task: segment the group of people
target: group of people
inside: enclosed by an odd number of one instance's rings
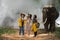
[[[23,19],[25,18],[25,14],[21,13],[20,14],[20,18],[18,18],[18,25],[20,29],[19,30],[19,35],[22,35],[20,34],[24,35],[25,34],[24,30],[25,32],[24,28],[26,25],[26,30],[28,35],[30,35],[31,31],[35,32],[34,33],[34,37],[36,37],[38,28],[39,28],[39,24],[37,20],[37,15],[34,15],[32,20],[32,15],[30,14],[28,14],[27,19]]]
[[[33,18],[31,14],[27,14],[29,15],[27,17],[24,15],[26,14],[20,13],[20,17],[18,19],[18,24],[20,29],[19,30],[19,35],[21,35],[21,32],[23,36],[25,34],[24,30],[25,31],[24,27],[25,28],[26,25],[26,30],[28,32],[26,32],[28,35],[29,36],[32,30],[34,33],[34,37],[38,36],[37,35],[37,32],[40,24],[39,23],[37,19],[37,15],[34,15]],[[44,7],[42,11],[43,15],[43,21],[44,25],[45,33],[50,32],[54,32],[55,30],[55,21],[59,16],[59,14],[55,7],[53,6],[50,7],[49,5],[48,7]],[[27,18],[26,20],[24,19],[26,17]]]
[[[25,18],[25,14],[21,13],[20,16],[20,18],[18,18],[18,23],[20,30],[19,29],[19,34],[21,34],[22,32],[23,36],[25,32],[23,31],[25,31],[24,28],[26,24],[26,30],[29,36],[30,34],[30,32],[33,31],[34,33],[34,37],[36,37],[38,28],[39,28],[39,24],[40,25],[37,19],[37,15],[34,15],[32,20],[32,15],[30,14],[29,13],[26,20],[23,18]],[[43,16],[44,28],[46,32],[54,32],[55,30],[55,21],[59,16],[59,14],[55,7],[51,6],[53,7],[44,7],[42,11],[43,12]]]

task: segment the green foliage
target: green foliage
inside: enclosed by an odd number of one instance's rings
[[[39,4],[40,2],[40,0],[35,0],[33,1],[37,3],[35,4]]]
[[[57,1],[60,3],[60,0]]]
[[[59,2],[57,4],[56,2],[56,7],[59,12],[60,10],[60,0],[56,0]]]
[[[37,2],[39,2],[39,0],[34,0]]]
[[[56,29],[55,34],[59,39],[60,37],[60,27],[59,27],[57,28]]]
[[[16,33],[17,32],[13,29],[4,28],[0,28],[0,35],[7,33],[8,34]]]

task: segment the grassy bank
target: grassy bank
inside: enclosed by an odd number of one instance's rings
[[[55,32],[55,36],[59,38],[60,38],[60,27],[57,27]]]
[[[17,33],[15,32],[17,31],[11,28],[0,28],[0,35],[8,33],[7,34]]]

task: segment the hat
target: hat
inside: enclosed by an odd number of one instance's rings
[[[26,15],[22,13],[19,15],[23,16],[21,15],[25,16]]]

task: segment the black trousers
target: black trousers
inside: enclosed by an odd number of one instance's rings
[[[38,36],[37,35],[37,31],[35,32],[34,33],[34,37]]]

